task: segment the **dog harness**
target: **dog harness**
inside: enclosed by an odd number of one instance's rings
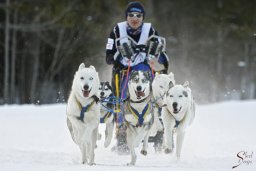
[[[179,125],[180,123],[181,122],[175,119],[175,124],[174,128],[177,128]]]
[[[127,108],[129,112],[131,112],[133,115],[138,121],[138,124],[137,122],[136,127],[140,127],[144,124],[144,120],[147,115],[151,113],[151,108],[152,110],[150,103],[147,104],[143,110],[141,114],[135,109],[131,106],[129,102],[128,101],[127,106],[129,108]]]
[[[77,117],[77,119],[82,121],[83,122],[85,112],[88,112],[94,104],[94,103],[98,103],[99,100],[97,96],[96,95],[92,96],[93,100],[93,101],[87,105],[83,107],[80,105],[81,110],[80,115],[81,116]]]
[[[161,96],[154,98],[153,96],[153,102],[152,100],[153,107],[160,108],[167,106],[165,105],[167,104],[161,105],[159,105],[158,100],[160,99],[164,100],[163,99],[166,93],[162,94],[164,95],[159,95]]]
[[[167,107],[166,106],[167,111],[172,115],[175,120],[175,124],[174,128],[177,128],[178,127],[180,123],[185,117],[183,118],[181,118],[183,119],[179,121],[176,119],[175,118],[172,113],[171,113]]]
[[[101,106],[104,108],[101,108],[101,112],[102,114],[105,110],[106,112],[104,116],[100,118],[100,123],[105,123],[107,118],[109,118],[113,112],[114,115],[114,113],[113,108],[112,110],[114,104],[115,104],[113,97],[113,94],[110,94],[109,96],[100,100],[101,102]]]
[[[107,118],[109,118],[112,113],[110,112],[106,112],[106,114],[101,118],[100,119],[100,123],[105,123]]]

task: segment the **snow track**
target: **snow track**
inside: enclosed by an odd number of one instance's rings
[[[160,171],[169,170],[181,171],[188,170],[231,170],[233,166],[238,164],[237,152],[244,151],[248,154],[253,153],[252,158],[247,158],[247,160],[252,160],[251,164],[243,163],[233,170],[256,170],[256,137],[255,133],[256,127],[256,101],[248,101],[244,102],[229,102],[207,105],[197,106],[195,121],[186,133],[181,160],[177,161],[173,155],[168,155],[161,153],[155,153],[151,143],[146,157],[138,153],[141,148],[137,149],[138,156],[136,166],[132,167],[126,166],[130,159],[130,156],[121,156],[111,152],[112,143],[109,148],[105,149],[103,145],[104,135],[98,143],[98,147],[95,152],[95,158],[96,166],[80,165],[80,153],[77,146],[73,143],[66,125],[65,105],[45,105],[41,106],[27,105],[20,106],[16,105],[6,106],[0,106],[0,171],[46,171],[50,170],[73,171],[87,170],[100,171],[109,170],[113,171],[144,170],[151,171],[162,170]],[[103,135],[104,129],[104,125],[100,125],[100,131]]]

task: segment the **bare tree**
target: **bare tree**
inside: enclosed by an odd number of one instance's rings
[[[10,4],[10,0],[6,0],[6,6],[5,13],[6,11],[5,26],[5,51],[4,49],[5,57],[5,62],[4,79],[4,101],[5,103],[9,103],[9,71],[9,56],[10,48],[9,50],[10,32],[10,9],[9,11]]]
[[[14,30],[12,32],[12,40],[11,57],[11,76],[10,93],[10,103],[15,103],[16,91],[16,84],[15,86],[16,82],[16,58],[17,52],[16,54],[17,42],[17,32],[18,31]],[[17,23],[18,18],[16,9],[14,12],[14,16],[13,23]]]

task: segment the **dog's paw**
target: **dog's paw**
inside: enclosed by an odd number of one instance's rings
[[[172,149],[167,148],[163,151],[167,154],[168,154],[172,152]]]
[[[105,140],[107,141],[104,142],[104,147],[106,148],[110,145],[110,141]]]
[[[130,163],[125,164],[128,166],[134,166],[136,164],[134,162],[130,162]]]
[[[87,164],[91,166],[95,165],[97,164],[93,162]]]
[[[100,133],[98,133],[97,138],[97,140],[101,140],[102,136]]]
[[[147,155],[147,151],[145,150],[141,150],[141,152],[140,153],[145,156]]]

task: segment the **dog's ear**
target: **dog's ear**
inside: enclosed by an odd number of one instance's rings
[[[108,88],[112,91],[112,88],[109,82],[107,80],[106,84]]]
[[[188,88],[189,86],[189,82],[187,80],[183,85],[183,87]]]
[[[172,80],[173,80],[174,85],[175,84],[174,80],[175,82],[174,75],[171,71],[168,75],[168,77]]]
[[[182,92],[185,97],[188,97],[188,95],[187,91],[184,91]]]
[[[169,77],[174,79],[174,75],[171,71],[168,75]]]
[[[90,67],[91,69],[96,70],[94,66],[92,65],[90,65]]]
[[[174,85],[173,81],[170,81],[168,86],[169,88],[168,89],[172,88]]]
[[[129,76],[129,80],[133,79],[134,77],[138,72],[139,71],[132,70]]]
[[[82,62],[79,66],[78,70],[80,70],[84,68],[85,68],[85,64],[83,63]]]

